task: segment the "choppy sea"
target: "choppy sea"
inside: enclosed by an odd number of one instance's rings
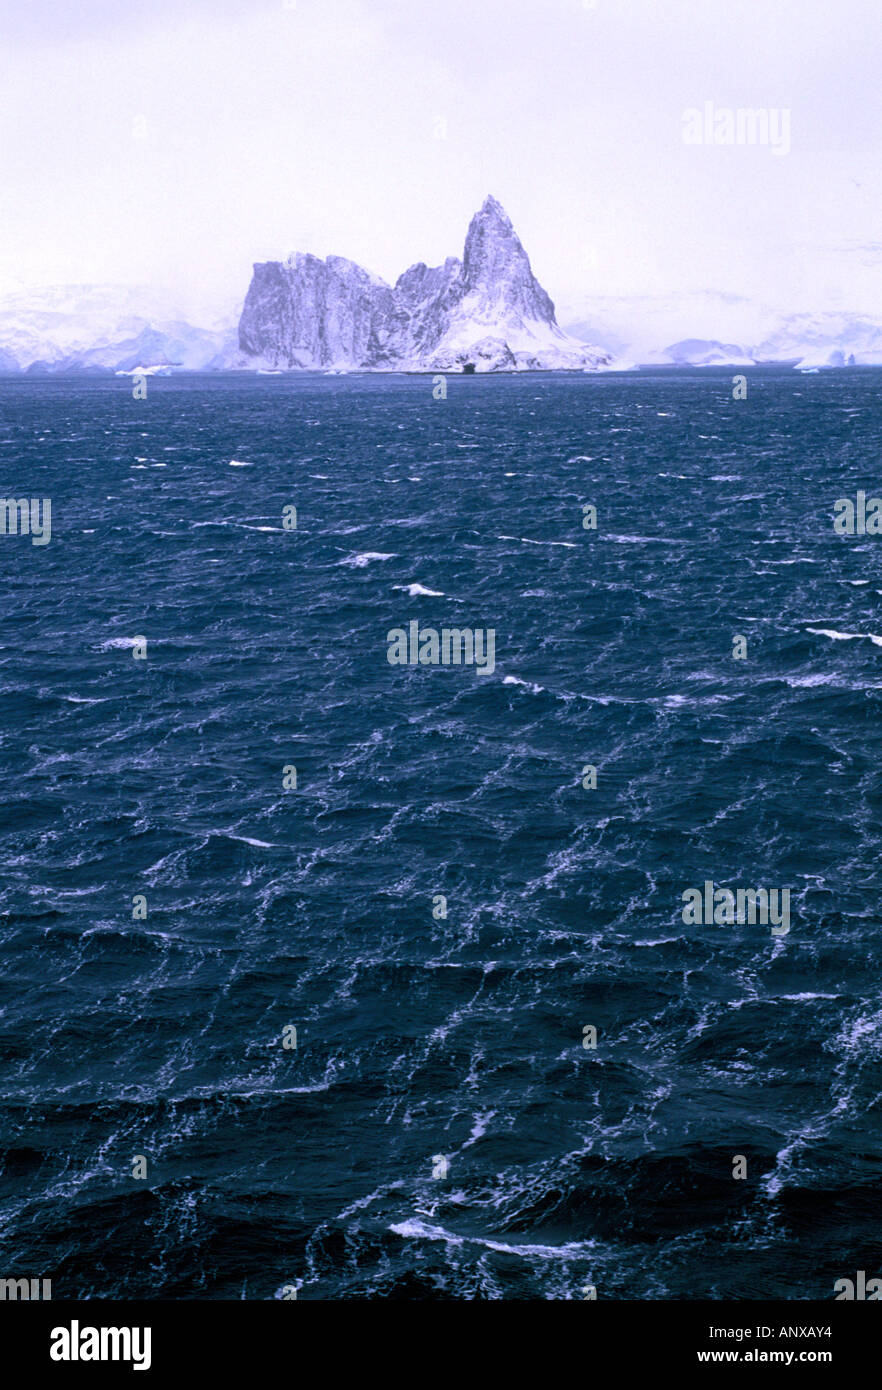
[[[301,1299],[584,1299],[829,1298],[835,1278],[882,1273],[882,977],[879,948],[882,883],[882,536],[834,534],[834,501],[881,489],[882,371],[750,371],[747,399],[734,400],[731,370],[450,378],[444,400],[425,376],[151,378],[143,401],[124,379],[11,379],[0,382],[0,492],[52,501],[50,544],[1,535],[0,680],[0,1275],[51,1278],[53,1298]],[[778,937],[762,925],[684,925],[682,893],[703,884],[790,889],[790,931]],[[495,667],[389,665],[386,634],[416,619],[422,627],[494,630]]]

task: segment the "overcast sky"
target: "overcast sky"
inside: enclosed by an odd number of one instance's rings
[[[416,259],[433,264],[460,252],[469,218],[490,191],[506,206],[544,286],[560,304],[594,293],[669,293],[708,288],[750,295],[793,311],[824,306],[882,310],[882,0],[411,0],[145,0],[1,0],[0,5],[0,290],[53,283],[144,282],[232,301],[243,298],[253,263],[299,250],[346,255],[391,281]],[[709,101],[717,108],[767,108],[790,112],[790,152],[777,156],[769,146],[695,146],[683,142],[683,112]]]

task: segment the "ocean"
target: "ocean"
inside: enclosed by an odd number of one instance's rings
[[[0,906],[0,1275],[52,1279],[52,1298],[496,1300],[833,1298],[833,1281],[882,1266],[878,1217],[882,1142],[882,987],[879,968],[882,814],[882,536],[835,533],[834,502],[879,488],[882,371],[808,374],[751,369],[746,400],[733,398],[733,369],[451,377],[440,400],[429,376],[152,377],[142,401],[127,378],[11,378],[0,381],[0,486],[7,497],[51,499],[51,540],[1,535],[2,899]],[[755,922],[684,921],[684,893],[707,885],[789,893],[788,931]],[[492,664],[389,663],[389,632],[422,629],[494,632]]]

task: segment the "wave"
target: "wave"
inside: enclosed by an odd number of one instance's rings
[[[815,635],[821,635],[836,641],[868,640],[878,646],[882,646],[882,636],[870,633],[855,633],[845,632],[834,629],[807,627],[807,631]]]
[[[137,636],[129,638],[117,637],[107,639],[96,649],[102,651],[120,649],[132,649],[140,643],[146,642],[147,638],[143,636]]]
[[[648,544],[681,545],[687,541],[665,537],[649,537],[609,533],[601,534],[598,538],[602,540],[623,544]]]
[[[339,565],[358,568],[364,568],[373,562],[383,562],[396,557],[395,553],[369,552],[363,552],[346,557],[338,562]]]
[[[516,686],[528,689],[535,694],[543,693],[546,687],[533,683],[529,682],[512,675],[504,676],[502,684],[508,686]]]
[[[506,535],[499,535],[496,539],[512,541],[517,541],[521,543],[533,545],[543,545],[556,546],[570,548],[578,548],[577,544],[572,542],[545,540],[539,540],[521,537]]]
[[[531,1244],[516,1245],[487,1238],[460,1236],[441,1227],[416,1219],[411,1219],[389,1225],[389,1231],[405,1238],[441,1241],[452,1246],[476,1245],[486,1249],[527,1259],[556,1260],[591,1259],[597,1247],[595,1241],[571,1242],[558,1246]]]

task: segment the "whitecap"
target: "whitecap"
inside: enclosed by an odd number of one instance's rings
[[[338,564],[359,568],[363,568],[373,561],[384,561],[396,557],[393,553],[372,552],[364,552],[349,556],[338,562]]]
[[[463,1149],[470,1147],[486,1134],[490,1121],[495,1118],[496,1112],[492,1110],[480,1114],[475,1117],[469,1137],[462,1145]]]
[[[392,589],[406,591],[410,597],[425,596],[445,596],[442,591],[434,591],[418,583],[413,583],[406,585],[394,585]]]
[[[559,541],[549,541],[505,535],[498,535],[497,539],[516,541],[527,544],[556,546],[570,548],[577,548],[576,543]]]
[[[802,1002],[822,999],[827,1000],[834,1000],[843,996],[835,993],[825,993],[801,992],[794,994],[784,994],[776,997],[780,1000],[794,1002]]]
[[[544,692],[544,687],[534,683],[529,682],[515,676],[510,675],[504,677],[502,684],[505,685],[522,687],[528,689],[535,694]]]
[[[238,841],[255,847],[266,848],[278,847],[277,845],[254,838],[236,834],[230,831],[225,831],[221,832],[211,832],[223,836],[226,838]]]
[[[594,1247],[594,1242],[572,1242],[557,1246],[552,1246],[526,1243],[517,1245],[479,1237],[461,1237],[439,1226],[411,1218],[403,1222],[391,1224],[389,1228],[392,1232],[403,1237],[441,1241],[453,1246],[472,1244],[501,1253],[512,1254],[525,1258],[558,1259],[570,1260],[588,1258]]]
[[[826,685],[837,684],[840,679],[835,673],[818,673],[800,677],[785,676],[785,682],[792,688],[811,688]]]
[[[882,637],[874,634],[846,633],[835,629],[823,629],[808,627],[807,631],[815,635],[822,635],[836,641],[843,641],[868,639],[876,645],[882,646]]]
[[[140,643],[147,643],[147,638],[143,636],[136,636],[131,638],[117,637],[108,639],[99,646],[98,650],[123,649],[132,649]]]
[[[655,543],[671,545],[683,544],[685,542],[665,537],[651,537],[627,535],[610,534],[606,535],[601,535],[600,539],[617,543],[642,544]]]

